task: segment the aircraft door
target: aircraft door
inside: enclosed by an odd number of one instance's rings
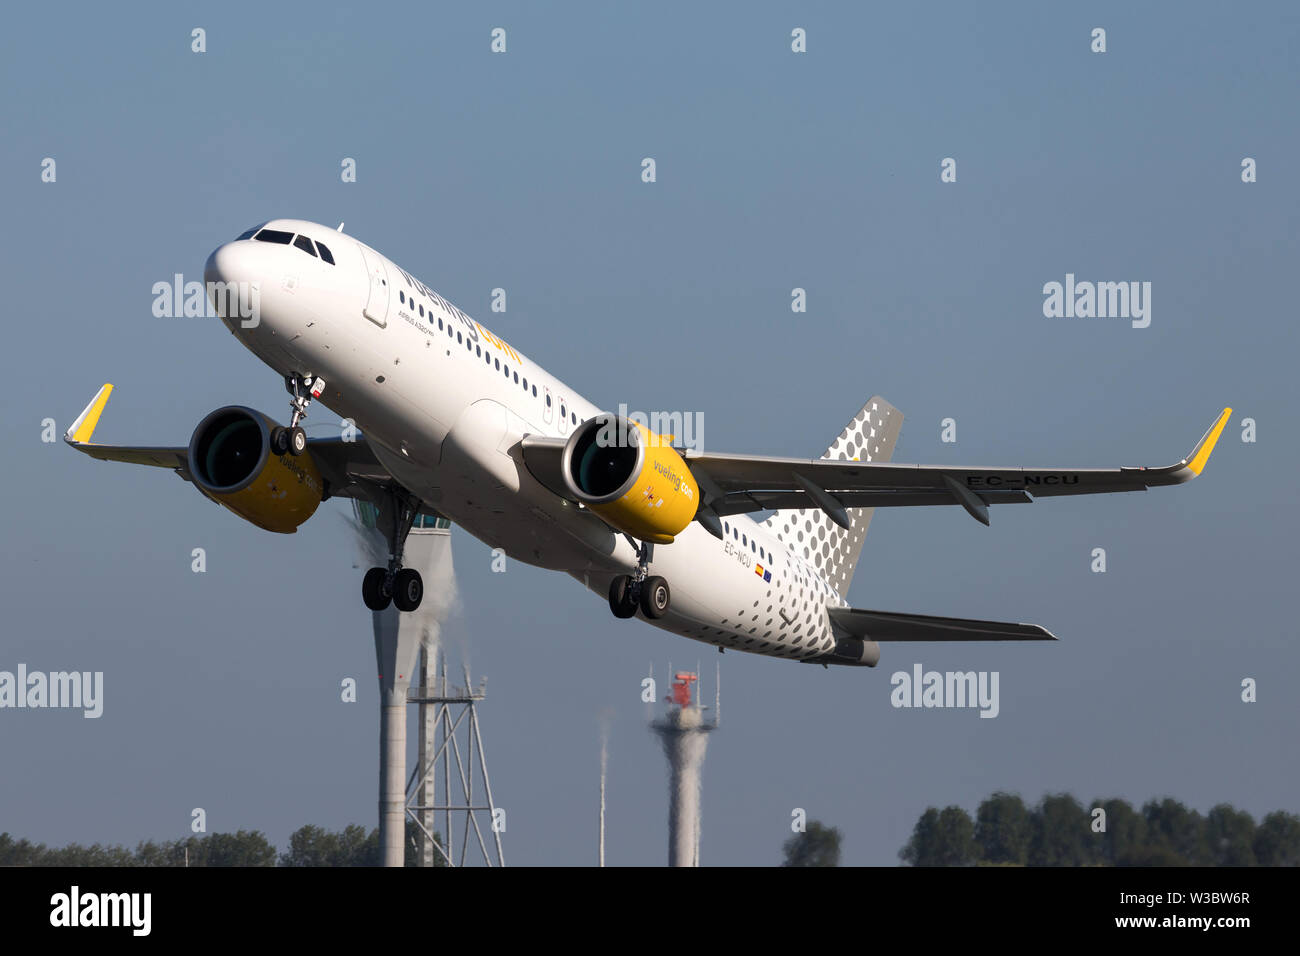
[[[559,427],[561,434],[567,434],[569,427],[569,413],[566,398],[561,394],[558,398],[559,404]]]
[[[363,310],[364,316],[381,327],[385,327],[388,308],[389,294],[386,278],[386,272],[382,259],[358,242],[366,267],[369,285],[367,302]]]
[[[545,424],[550,424],[553,419],[553,397],[549,388],[543,385],[544,401],[543,418]]]

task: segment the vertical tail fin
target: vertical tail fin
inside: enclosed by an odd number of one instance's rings
[[[790,549],[801,552],[843,598],[847,594],[874,508],[849,508],[850,528],[846,530],[833,523],[820,508],[779,510],[764,522]],[[859,411],[820,457],[828,459],[886,462],[891,460],[903,419],[903,414],[880,396],[873,396]]]

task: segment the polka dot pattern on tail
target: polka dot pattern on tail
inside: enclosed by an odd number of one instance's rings
[[[842,599],[846,597],[874,508],[852,508],[847,510],[851,526],[848,530],[838,527],[821,509],[800,509],[777,511],[763,523],[775,533],[783,530],[788,534],[791,525],[801,528],[821,546],[807,554],[808,560],[830,584]],[[903,419],[902,413],[877,395],[869,400],[820,457],[824,460],[854,460],[884,462],[891,460]],[[804,542],[804,533],[799,533],[799,541]]]

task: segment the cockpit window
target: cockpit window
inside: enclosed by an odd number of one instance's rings
[[[335,265],[335,260],[331,252],[323,243],[315,242],[308,236],[284,231],[264,228],[260,225],[251,228],[240,235],[237,240],[255,239],[261,241],[284,245],[292,245],[314,257],[318,255],[323,260],[331,265]]]
[[[236,241],[251,239],[266,223],[266,221],[263,222],[254,226],[245,231],[238,236]]]

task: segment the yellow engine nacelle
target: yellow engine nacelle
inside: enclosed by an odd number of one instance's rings
[[[255,409],[239,406],[227,406],[213,412],[203,419],[193,433],[188,455],[191,478],[204,494],[246,520],[266,530],[279,533],[292,533],[312,515],[324,498],[325,485],[309,451],[297,456],[275,454],[271,447],[270,434],[276,423]]]
[[[653,433],[640,424],[606,413],[583,422],[565,444],[562,461],[563,478],[571,494],[612,526],[642,541],[669,544],[695,517],[700,499],[698,486],[684,460],[665,437]]]

